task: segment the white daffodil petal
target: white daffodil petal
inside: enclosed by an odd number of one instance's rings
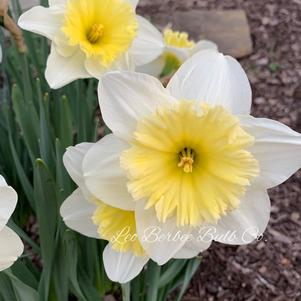
[[[0,175],[0,187],[4,187],[7,186],[7,183],[4,177]]]
[[[82,78],[88,78],[92,76],[86,71],[84,64],[85,60],[85,54],[79,50],[74,53],[71,57],[66,57],[59,55],[54,46],[51,47],[51,52],[48,58],[47,63],[45,74],[46,79],[50,87],[54,89],[57,89],[77,79]]]
[[[155,77],[159,77],[162,72],[165,65],[165,60],[163,56],[160,56],[160,57],[153,61],[145,65],[139,66],[136,69],[137,72],[144,73]]]
[[[101,61],[96,57],[91,57],[86,59],[85,63],[85,67],[86,69],[90,74],[92,76],[99,79],[103,74],[109,71],[111,72],[114,71],[130,70],[134,71],[135,67],[131,59],[128,54],[122,56],[115,62],[110,66],[110,70],[106,69],[101,63]]]
[[[162,53],[164,49],[164,44],[162,34],[147,20],[141,16],[137,16],[138,21],[139,23],[139,27],[138,34],[131,47],[129,51],[130,55],[132,56],[134,61],[137,66],[146,64],[154,60],[159,57]]]
[[[62,5],[66,4],[66,1],[68,0],[48,0],[49,4],[49,6],[58,5]]]
[[[181,63],[185,61],[190,57],[190,53],[191,49],[189,48],[181,48],[173,46],[166,46],[166,48],[165,53],[169,53],[174,55]]]
[[[125,210],[134,210],[135,204],[127,189],[127,180],[125,172],[120,166],[120,155],[123,150],[130,148],[128,144],[111,134],[104,137],[89,150],[84,159],[83,164],[83,168],[86,186],[89,191],[97,198],[110,206]]]
[[[53,43],[56,44],[56,43],[60,45],[57,48],[55,45],[58,55],[60,55],[64,57],[69,58],[73,56],[77,50],[77,47],[75,46],[71,46],[65,43],[65,41],[63,42],[61,42],[61,37],[57,37],[54,41]]]
[[[266,228],[270,217],[270,200],[268,194],[264,189],[258,190],[255,187],[249,190],[243,198],[239,207],[221,218],[217,225],[212,225],[212,232],[211,234],[214,238],[214,240],[222,243],[234,245],[241,245],[250,243],[262,235]]]
[[[184,227],[180,228],[177,227],[176,218],[170,218],[164,223],[159,222],[156,216],[155,210],[153,208],[146,210],[144,202],[140,201],[136,207],[136,227],[139,240],[145,251],[149,257],[160,265],[164,264],[169,260],[175,256],[178,252],[185,244],[190,236],[190,230]]]
[[[192,258],[196,256],[200,253],[204,251],[209,248],[212,242],[212,240],[210,239],[204,238],[200,235],[199,230],[199,228],[195,228],[192,232],[191,235],[192,239],[186,242],[182,248],[174,255],[174,258],[183,259],[187,259]]]
[[[81,143],[77,145],[69,147],[67,149],[63,156],[63,161],[64,165],[72,179],[79,187],[85,186],[84,181],[82,166],[83,161],[84,157],[88,151],[94,144],[95,143]]]
[[[99,79],[106,71],[108,71],[101,63],[98,57],[90,57],[85,60],[85,67],[88,73],[92,76]]]
[[[71,45],[69,44],[65,34],[61,31],[57,33],[57,34],[52,41],[53,42],[52,46],[55,47],[56,52],[60,55],[67,58],[67,57],[71,57],[75,54],[78,49],[78,46],[76,45]]]
[[[212,50],[203,50],[194,55],[183,64],[172,78],[167,87],[173,96],[179,99],[189,99],[206,102],[212,105],[220,105],[226,108],[234,114],[249,114],[251,105],[252,94],[250,85],[247,76],[239,63],[235,59]]]
[[[103,257],[104,265],[107,275],[112,281],[122,283],[127,283],[138,275],[142,270],[145,265],[149,259],[148,257],[141,257],[135,256],[131,251],[125,252],[118,252],[112,249],[111,245],[109,243],[105,248],[103,253]]]
[[[1,177],[0,180],[0,228],[0,232],[6,224],[13,212],[16,206],[18,197],[17,194],[13,188],[7,185],[3,177]]]
[[[197,42],[195,46],[191,50],[190,55],[192,55],[200,51],[207,50],[213,50],[218,51],[218,47],[214,42],[207,40],[202,40],[198,42]]]
[[[92,222],[92,217],[97,207],[94,203],[88,201],[84,196],[80,189],[76,189],[63,203],[60,209],[60,213],[66,225],[70,228],[86,236],[99,239],[99,235],[97,231],[97,226]]]
[[[64,19],[64,12],[61,7],[55,6],[50,8],[46,8],[41,6],[37,6],[30,9],[20,16],[18,21],[18,25],[23,29],[42,35],[46,37],[51,40],[53,40],[60,30],[62,23]]]
[[[139,0],[129,0],[129,1],[133,7],[135,10],[138,4]]]
[[[125,55],[124,55],[115,62],[112,66],[112,71],[121,71],[123,70],[128,71],[135,71],[135,65],[133,61],[133,58],[128,54],[130,53],[125,53]]]
[[[130,141],[136,128],[137,121],[146,116],[154,112],[158,106],[162,105],[162,106],[175,101],[169,94],[167,90],[163,87],[159,80],[146,74],[131,72],[113,72],[103,76],[100,81],[98,95],[103,118],[108,127],[112,130],[115,135],[123,139]]]
[[[241,116],[240,119],[242,127],[255,138],[255,144],[250,149],[250,151],[259,162],[260,169],[260,173],[259,177],[255,179],[255,183],[258,183],[267,189],[279,185],[285,181],[301,167],[301,135],[288,127],[276,121],[262,118],[256,118],[249,116]]]
[[[23,252],[24,247],[22,242],[18,235],[8,227],[4,227],[0,232],[0,271],[1,271],[10,267],[18,258]]]

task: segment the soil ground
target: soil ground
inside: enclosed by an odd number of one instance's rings
[[[279,300],[301,300],[301,171],[283,184],[269,192],[272,204],[272,210],[270,222],[262,240],[251,245],[235,247],[215,243],[203,254],[204,258],[193,280],[190,288],[184,300],[188,301],[199,300]],[[145,15],[151,15],[160,12],[171,14],[175,11],[185,11],[195,9],[205,10],[212,9],[245,9],[250,26],[254,48],[253,54],[241,60],[251,82],[253,91],[253,115],[257,117],[265,117],[277,120],[301,132],[301,0],[222,0],[210,0],[206,1],[196,0],[141,0],[138,11]]]

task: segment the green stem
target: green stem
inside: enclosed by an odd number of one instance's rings
[[[147,283],[148,287],[147,292],[147,301],[157,301],[158,294],[159,288],[159,282],[161,270],[161,267],[156,264],[155,262],[151,261],[150,261],[148,265],[147,272]]]
[[[130,286],[130,282],[123,284],[121,284],[122,292],[123,301],[130,301],[130,293],[131,289]]]

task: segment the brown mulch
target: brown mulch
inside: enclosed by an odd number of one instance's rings
[[[203,261],[193,280],[190,288],[184,300],[286,300],[301,300],[301,171],[285,183],[270,191],[272,203],[272,212],[270,222],[262,240],[247,246],[228,246],[215,243],[209,250],[205,252]],[[210,0],[206,1],[196,0],[141,0],[138,11],[143,14],[150,15],[160,12],[170,14],[176,11],[195,9],[234,9],[239,8],[245,10],[250,24],[254,50],[252,55],[241,60],[251,82],[253,90],[253,115],[275,119],[301,132],[301,0]]]

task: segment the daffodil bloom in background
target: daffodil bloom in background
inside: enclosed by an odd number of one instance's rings
[[[78,78],[99,77],[106,72],[112,70],[128,70],[156,59],[162,53],[164,45],[162,38],[158,30],[145,19],[136,15],[135,11],[138,0],[49,0],[49,8],[37,6],[24,13],[18,21],[19,27],[43,35],[52,41],[51,51],[48,58],[45,76],[50,86],[55,89],[63,86]]]
[[[113,133],[92,146],[83,158],[82,168],[86,187],[89,192],[109,206],[135,211],[136,229],[141,245],[148,256],[161,265],[183,250],[182,256],[190,257],[199,252],[198,245],[188,245],[186,240],[146,239],[150,227],[160,228],[160,233],[170,238],[180,230],[184,234],[194,233],[209,226],[215,230],[207,239],[232,244],[248,244],[264,231],[269,221],[270,211],[270,202],[267,189],[280,184],[291,176],[301,165],[301,135],[288,127],[276,121],[250,116],[251,100],[251,88],[246,75],[239,63],[235,59],[212,50],[199,52],[186,61],[174,75],[165,89],[157,78],[148,75],[131,72],[113,72],[102,77],[99,87],[99,98],[103,119]],[[226,237],[228,232],[235,233],[229,241]]]
[[[167,75],[172,71],[178,69],[181,65],[184,62],[194,54],[202,50],[217,50],[217,46],[214,42],[207,40],[201,40],[196,42],[189,38],[188,32],[183,32],[175,31],[167,27],[163,32],[163,38],[165,46],[163,54],[153,61],[145,65],[137,67],[138,72],[146,73],[158,77],[161,75]]]
[[[9,268],[18,258],[23,252],[23,244],[21,240],[17,234],[9,228],[6,225],[16,206],[17,202],[17,195],[15,191],[12,187],[8,186],[4,178],[0,175],[0,271]]]
[[[111,144],[112,134],[104,138],[98,143],[82,143],[74,147],[69,147],[64,156],[63,161],[68,172],[74,181],[79,187],[72,195],[67,198],[61,207],[61,216],[68,227],[86,236],[98,239],[103,239],[109,242],[103,253],[103,261],[108,277],[113,281],[122,283],[126,283],[138,275],[149,259],[140,242],[137,233],[135,212],[132,200],[124,199],[124,195],[125,183],[116,186],[116,190],[113,186],[107,187],[114,192],[117,200],[124,200],[119,208],[107,204],[98,199],[89,192],[85,184],[83,172],[83,162],[86,155],[92,148],[97,147],[100,151],[100,155],[104,158],[108,156],[109,163],[111,158],[112,149],[107,149],[102,147],[103,141]],[[192,242],[186,244],[181,250],[174,255],[175,258],[186,258],[191,246],[195,246],[198,251],[193,253],[193,257],[200,251],[209,247],[210,243],[205,242]],[[120,167],[117,161],[117,163],[110,176],[112,176]],[[113,146],[119,149],[123,145],[117,144]]]

